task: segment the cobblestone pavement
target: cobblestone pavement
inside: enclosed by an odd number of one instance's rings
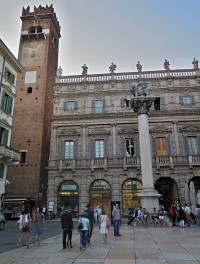
[[[121,237],[113,237],[113,227],[110,231],[107,245],[103,244],[102,238],[98,231],[98,227],[95,227],[92,239],[92,244],[84,251],[80,250],[79,241],[79,234],[75,229],[73,232],[73,248],[62,249],[62,239],[61,235],[43,241],[40,246],[31,245],[30,249],[23,247],[0,255],[0,263],[3,264],[56,264],[84,264],[88,263],[107,264],[162,264],[166,263],[173,264],[195,264],[200,263],[200,228],[196,227],[190,228],[168,227],[160,228],[148,227],[150,228],[134,227],[123,225],[120,230],[122,235]]]

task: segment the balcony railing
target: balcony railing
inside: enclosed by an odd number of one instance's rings
[[[64,170],[72,170],[72,171],[84,169],[89,169],[93,171],[97,169],[102,169],[106,171],[110,168],[121,168],[127,170],[131,168],[135,168],[140,171],[141,163],[140,157],[126,157],[122,158],[118,157],[116,158],[103,158],[73,159],[53,160],[49,160],[49,164],[48,169],[57,169],[61,172]],[[152,157],[152,162],[153,168],[159,169],[163,167],[167,167],[172,169],[176,166],[188,166],[190,169],[194,166],[200,166],[200,155],[186,156],[179,155],[177,156],[158,156]]]
[[[192,156],[188,156],[189,167],[192,168],[194,166],[200,166],[200,155],[190,155]]]
[[[161,165],[162,167],[165,166],[170,166],[168,167],[172,168],[174,167],[173,160],[172,156],[156,156],[156,165],[157,169],[160,169]]]
[[[192,69],[183,69],[179,70],[173,70],[167,71],[163,70],[157,71],[145,71],[141,73],[135,72],[116,73],[112,74],[107,73],[103,74],[92,74],[85,76],[81,75],[61,76],[56,77],[56,83],[72,83],[91,82],[95,82],[118,81],[122,81],[135,80],[139,78],[146,79],[159,79],[169,77],[189,77],[197,75],[199,72]]]
[[[19,163],[20,161],[20,152],[18,152],[15,150],[9,147],[2,145],[0,145],[0,159],[4,161],[6,163]]]

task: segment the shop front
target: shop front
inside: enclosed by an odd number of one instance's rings
[[[110,214],[110,210],[111,194],[111,189],[110,185],[107,181],[103,180],[95,180],[90,186],[89,195],[89,199],[93,209],[99,206],[104,209],[105,209],[107,214]]]
[[[139,180],[135,179],[129,179],[125,181],[122,186],[122,212],[123,216],[127,216],[128,214],[128,208],[131,206],[135,207],[133,208],[138,208],[141,204],[140,196],[139,196],[142,189],[142,184]]]
[[[74,217],[78,217],[79,213],[79,188],[77,184],[73,181],[65,181],[61,183],[58,189],[58,197],[57,212],[57,216],[60,217],[61,213],[64,212],[66,206],[71,206],[73,210],[73,215]]]

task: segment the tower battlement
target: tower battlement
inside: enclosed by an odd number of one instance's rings
[[[21,17],[22,21],[27,19],[28,17],[29,19],[36,16],[39,17],[52,17],[53,20],[58,30],[59,33],[60,31],[60,27],[59,22],[57,18],[56,13],[54,11],[53,4],[49,5],[46,5],[46,7],[39,5],[39,7],[34,6],[34,10],[32,11],[30,11],[30,6],[29,6],[26,8],[23,7],[22,10],[22,15]]]

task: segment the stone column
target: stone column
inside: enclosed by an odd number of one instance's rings
[[[132,99],[131,100],[131,107],[138,115],[139,134],[140,152],[141,167],[142,177],[143,188],[140,194],[141,200],[141,206],[145,208],[150,212],[152,212],[154,207],[158,208],[159,204],[159,197],[161,196],[154,188],[153,175],[152,166],[152,162],[151,149],[149,132],[148,121],[148,113],[152,103],[154,99],[153,97],[136,97]]]
[[[82,126],[82,158],[86,158],[86,126]]]
[[[115,123],[112,127],[112,135],[113,149],[113,157],[116,157],[116,152],[117,154],[116,147],[117,143],[116,142],[116,127]]]
[[[175,147],[176,151],[176,154],[179,155],[180,155],[180,149],[178,135],[177,125],[178,121],[174,121],[173,123],[172,121],[174,133],[175,144],[176,148]]]

